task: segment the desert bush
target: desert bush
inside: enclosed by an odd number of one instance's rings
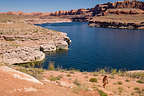
[[[111,72],[112,76],[113,75],[117,73],[117,69],[112,69]]]
[[[144,80],[138,80],[135,82],[143,84],[144,82]]]
[[[91,78],[90,77],[89,82],[95,82],[96,83],[97,82],[97,78]]]
[[[98,90],[98,92],[100,95],[101,96],[108,96],[106,93],[101,90]]]
[[[100,71],[99,69],[99,73],[104,74],[106,73],[105,69],[101,69]]]
[[[71,75],[69,74],[65,75],[68,77],[71,77]]]
[[[33,61],[35,62],[31,62],[19,64],[14,64],[16,65],[27,68],[30,68],[41,67],[43,61]]]
[[[134,90],[140,90],[140,88],[136,87],[135,86]]]
[[[54,62],[49,62],[48,70],[55,70]]]
[[[126,79],[125,82],[130,82],[130,80]]]
[[[122,87],[118,87],[119,94],[121,94],[124,89]]]
[[[122,85],[123,83],[120,81],[117,82],[118,85]]]
[[[54,77],[56,76],[50,76],[49,79],[51,81],[56,81],[61,79],[62,78],[59,74],[59,76]]]

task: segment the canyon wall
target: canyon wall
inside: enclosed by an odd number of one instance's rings
[[[144,9],[144,2],[140,1],[134,1],[136,0],[131,1],[127,0],[125,1],[119,1],[114,3],[110,2],[102,4],[99,4],[94,7],[95,8],[79,9],[72,10],[66,11],[68,10],[62,10],[54,12],[39,12],[25,13],[21,11],[15,12],[10,11],[8,12],[1,12],[0,14],[18,15],[33,16],[41,16],[39,17],[48,16],[60,16],[75,15],[89,16],[93,16],[98,15],[98,16],[105,15],[107,13],[117,13],[115,12],[111,12],[114,10],[108,11],[106,10],[111,9],[116,9],[129,8],[127,9],[132,8],[138,9],[142,11],[137,12],[136,13],[137,14],[140,14],[144,12],[140,12],[143,11]],[[136,12],[127,12],[126,12],[127,14],[134,13],[135,13]],[[122,13],[121,11],[120,13]]]

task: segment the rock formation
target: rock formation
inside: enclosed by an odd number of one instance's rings
[[[3,55],[1,63],[2,62],[6,64],[12,64],[25,63],[38,61],[42,61],[45,57],[45,54],[39,50],[33,48],[25,47],[18,47],[20,48],[12,49],[8,50],[3,53],[2,55]]]
[[[23,80],[29,82],[43,85],[44,84],[35,78],[27,74],[16,70],[8,67],[6,66],[1,66],[0,68],[0,72],[3,73],[5,73],[9,76],[11,76],[11,78],[14,78],[18,80]],[[8,78],[7,77],[7,79],[8,79]]]
[[[15,19],[17,17],[10,15],[8,17],[4,16],[6,15],[2,15],[1,17],[6,20],[9,19],[14,22],[13,23],[3,22],[0,21],[0,27],[1,31],[0,38],[0,63],[5,63],[10,65],[13,64],[22,63],[26,63],[38,61],[42,61],[45,57],[44,51],[45,52],[50,51],[54,51],[62,49],[68,49],[68,45],[69,45],[71,41],[68,37],[66,33],[59,32],[44,28],[40,27],[41,26],[36,26],[32,24],[28,24],[28,23],[23,16],[19,16],[19,19]],[[15,17],[15,18],[13,18],[11,17]]]
[[[83,9],[85,8],[81,9],[72,10],[66,11],[68,10],[62,10],[54,12],[39,12],[25,13],[21,11],[15,12],[11,11],[7,12],[1,12],[0,14],[4,14],[17,15],[33,16],[41,16],[39,17],[48,16],[56,16],[71,15],[77,15],[92,16],[96,16],[96,15],[100,16],[105,15],[105,13],[108,9],[112,9],[127,8],[132,8],[144,10],[144,2],[140,1],[132,0],[134,1],[126,0],[124,1],[118,1],[114,3],[110,2],[102,4],[99,4],[97,5],[93,8]]]
[[[125,1],[123,1],[112,3],[111,2],[103,4],[96,5],[96,7],[91,9],[93,13],[93,17],[88,20],[89,21],[89,25],[92,26],[97,27],[101,27],[118,28],[135,29],[142,29],[144,28],[143,21],[144,23],[142,16],[143,18],[144,12],[144,2],[133,0],[135,1],[131,1],[127,0]],[[134,18],[135,17],[137,18]]]

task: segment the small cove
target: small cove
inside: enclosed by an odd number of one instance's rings
[[[43,68],[47,69],[48,67],[48,63],[51,61],[55,62],[55,67],[59,66],[65,69],[77,69],[83,71],[94,71],[98,69],[107,68],[113,68],[127,70],[144,70],[144,58],[143,60],[144,54],[144,31],[142,30],[134,30],[120,29],[100,28],[93,28],[88,26],[87,23],[73,22],[71,23],[62,23],[44,24],[38,25],[40,26],[54,30],[64,32],[66,32],[72,41],[68,51],[60,51],[52,53],[47,53],[46,59],[42,65]]]

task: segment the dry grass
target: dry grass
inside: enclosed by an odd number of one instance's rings
[[[15,69],[19,71],[23,72],[32,76],[40,80],[40,79],[44,78],[42,77],[42,73],[45,71],[43,69],[39,68],[28,68],[22,67],[18,66],[20,67],[16,66]]]

